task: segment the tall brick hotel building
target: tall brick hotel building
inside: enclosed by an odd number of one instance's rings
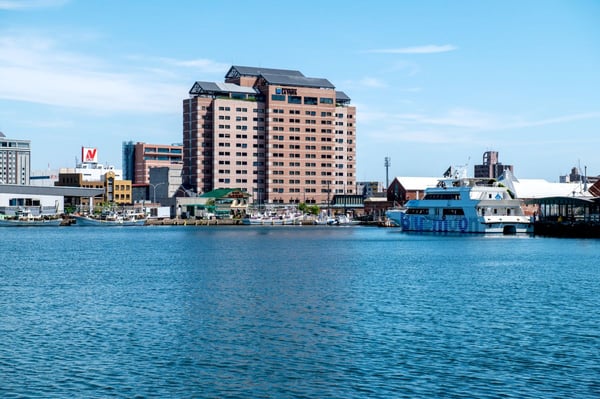
[[[323,203],[336,194],[356,194],[356,108],[350,105],[350,98],[340,91],[336,91],[334,85],[326,79],[306,77],[300,71],[240,66],[232,66],[226,74],[224,83],[196,81],[190,91],[190,97],[183,102],[183,164],[183,183],[200,193],[220,188],[240,188],[252,195],[253,201],[258,204]]]

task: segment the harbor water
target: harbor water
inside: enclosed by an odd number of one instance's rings
[[[600,398],[600,240],[558,239],[525,236],[427,235],[401,233],[398,229],[357,227],[257,226],[155,226],[102,228],[4,228],[0,237],[0,398],[500,398]]]

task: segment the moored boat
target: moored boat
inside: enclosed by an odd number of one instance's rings
[[[29,227],[38,226],[42,227],[60,226],[63,220],[62,218],[58,217],[46,218],[42,217],[22,218],[15,218],[5,217],[2,215],[4,217],[0,217],[0,227]]]
[[[439,180],[438,186],[425,188],[424,198],[409,200],[403,209],[390,210],[386,214],[388,218],[401,227],[403,231],[422,232],[489,233],[512,234],[533,232],[533,224],[531,218],[525,215],[522,210],[520,201],[514,198],[512,193],[505,187],[490,179],[479,179],[463,177],[447,177]]]
[[[75,223],[76,226],[140,226],[145,225],[146,219],[137,218],[132,216],[130,217],[124,217],[120,215],[116,215],[111,217],[101,218],[97,218],[88,216],[78,215],[74,215]]]
[[[247,216],[242,219],[242,224],[249,225],[291,225],[300,224],[302,220],[304,215],[299,212],[290,212],[292,211],[278,214],[273,212],[260,213]]]

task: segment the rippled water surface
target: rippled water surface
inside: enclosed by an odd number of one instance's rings
[[[68,397],[347,398],[500,398],[600,398],[600,241],[518,237],[407,235],[394,229],[315,227],[238,227],[8,228],[0,229],[0,397]]]

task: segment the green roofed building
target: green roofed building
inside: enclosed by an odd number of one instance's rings
[[[224,218],[242,216],[247,210],[250,197],[248,193],[238,188],[222,188],[207,192],[195,198],[195,203],[191,204],[186,204],[187,214],[191,217],[213,217]],[[191,200],[191,198],[186,199]]]

